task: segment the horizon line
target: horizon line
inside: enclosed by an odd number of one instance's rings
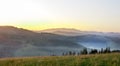
[[[33,31],[41,31],[46,30],[50,30],[54,29],[52,30],[57,29],[66,29],[70,30],[68,29],[72,30],[76,30],[84,32],[92,32],[105,33],[120,33],[120,32],[116,32],[112,31],[114,32],[110,31],[100,31],[88,30],[82,30],[74,28],[66,28],[62,27],[58,28],[60,27],[56,28],[52,28],[40,29],[39,30],[37,29],[38,30],[30,29],[26,28],[17,26],[9,25],[0,25],[0,27],[13,27],[17,28],[22,29]]]

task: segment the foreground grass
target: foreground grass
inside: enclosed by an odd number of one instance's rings
[[[102,54],[96,55],[98,54],[94,55],[89,55],[73,56],[64,56],[58,57],[60,56],[48,57],[35,57],[19,58],[12,58],[0,59],[0,66],[120,66],[120,53],[114,53],[110,54]]]

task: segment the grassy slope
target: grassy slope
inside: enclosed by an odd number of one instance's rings
[[[120,66],[120,53],[113,53],[111,54],[105,54],[93,55],[89,55],[73,56],[68,56],[56,57],[58,56],[50,57],[35,57],[19,58],[9,58],[5,59],[4,57],[4,59],[0,59],[0,66]]]

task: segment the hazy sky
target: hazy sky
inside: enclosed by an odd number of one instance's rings
[[[120,32],[120,0],[0,0],[0,25],[11,25],[15,26],[29,29],[34,30],[44,29],[51,28],[74,28],[82,30],[97,31],[109,31]]]

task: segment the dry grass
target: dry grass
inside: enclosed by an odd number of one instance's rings
[[[72,56],[58,56],[42,57],[32,57],[16,58],[6,58],[0,59],[0,66],[120,66],[120,53],[113,53],[111,54],[104,54],[88,55]]]

